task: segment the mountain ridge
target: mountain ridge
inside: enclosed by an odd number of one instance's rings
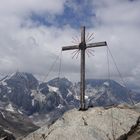
[[[64,106],[66,107],[70,105],[74,107],[78,107],[79,105],[80,87],[79,82],[74,84],[72,82],[65,78],[55,78],[47,82],[39,83],[39,82],[31,73],[21,72],[17,72],[5,77],[1,80],[0,81],[0,91],[1,101],[6,101],[6,100],[11,102],[18,106],[22,111],[28,115],[31,115],[39,111],[43,112],[47,112],[50,111],[59,106]],[[86,79],[86,90],[85,88],[86,96],[86,101],[89,107],[90,106],[107,106],[113,104],[117,104],[125,102],[130,104],[131,102],[130,97],[127,93],[131,94],[131,98],[136,102],[140,102],[140,94],[131,91],[126,88],[115,81],[114,80],[102,79]],[[55,102],[55,106],[52,106],[51,102]],[[48,107],[48,109],[45,107],[44,109],[44,105]],[[50,99],[47,102],[46,98]],[[41,106],[39,105],[42,104]]]

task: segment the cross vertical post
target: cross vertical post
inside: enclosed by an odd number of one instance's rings
[[[85,27],[82,27],[81,30],[81,42],[79,46],[81,50],[81,67],[80,72],[81,70],[81,74],[80,77],[81,75],[80,88],[81,93],[80,96],[80,105],[81,105],[80,109],[83,110],[85,109],[85,51],[86,47],[85,36]]]
[[[101,42],[86,44],[85,37],[85,27],[84,25],[81,29],[81,41],[78,45],[68,46],[62,47],[62,51],[71,50],[77,49],[81,51],[81,64],[80,73],[81,71],[80,76],[80,81],[81,79],[80,84],[80,108],[81,109],[78,109],[83,111],[87,109],[86,107],[85,96],[85,52],[87,48],[100,47],[105,46],[107,45],[106,41],[102,42]]]

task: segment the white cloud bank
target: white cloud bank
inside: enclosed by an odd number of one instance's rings
[[[0,0],[0,20],[1,18],[0,27],[0,73],[4,73],[4,74],[13,72],[17,70],[22,71],[32,72],[38,75],[44,75],[48,72],[51,65],[59,54],[62,46],[71,44],[72,39],[75,35],[79,35],[79,30],[74,29],[69,25],[65,25],[61,28],[53,26],[46,26],[39,24],[35,23],[29,18],[32,13],[36,13],[36,14],[46,16],[48,20],[52,20],[53,16],[63,14],[66,2],[66,0],[26,0],[22,1],[18,0]],[[95,26],[88,28],[87,32],[95,32],[95,41],[101,41],[106,40],[115,58],[119,68],[125,78],[129,83],[133,83],[139,86],[140,80],[140,54],[140,43],[139,39],[140,35],[140,7],[139,9],[140,1],[138,0],[133,1],[123,0],[92,0],[93,8],[93,12],[97,16],[95,21],[95,17],[91,17],[95,23],[90,23]],[[87,67],[87,78],[107,78],[107,68],[106,51],[105,47],[95,49],[94,57],[87,58],[86,69]],[[71,79],[79,79],[79,59],[72,59],[72,55],[71,52],[64,52],[62,62],[62,75],[64,75]],[[118,75],[113,66],[112,62],[110,62],[110,66],[111,72],[112,77],[117,79]],[[58,66],[58,62],[57,65],[54,69],[52,75],[57,76]]]

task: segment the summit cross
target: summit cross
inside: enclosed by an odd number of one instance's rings
[[[77,49],[77,50],[79,49],[81,53],[81,61],[80,76],[80,109],[78,110],[83,110],[81,111],[87,110],[85,100],[85,51],[87,48],[100,47],[105,46],[107,45],[106,41],[102,42],[99,42],[86,44],[85,37],[85,26],[84,26],[82,27],[81,28],[81,42],[77,45],[68,46],[62,47],[62,51],[72,50]]]

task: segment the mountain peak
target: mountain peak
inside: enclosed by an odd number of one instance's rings
[[[30,87],[32,89],[37,88],[38,84],[38,80],[33,76],[33,74],[25,72],[16,72],[10,75],[7,75],[6,77],[1,80],[6,83],[10,86],[13,85],[11,86],[16,85],[18,84],[19,85],[25,86],[23,87],[27,86],[25,87]]]
[[[9,77],[12,78],[21,78],[28,79],[30,77],[37,79],[33,76],[33,74],[25,72],[20,72],[18,71],[14,73]]]

